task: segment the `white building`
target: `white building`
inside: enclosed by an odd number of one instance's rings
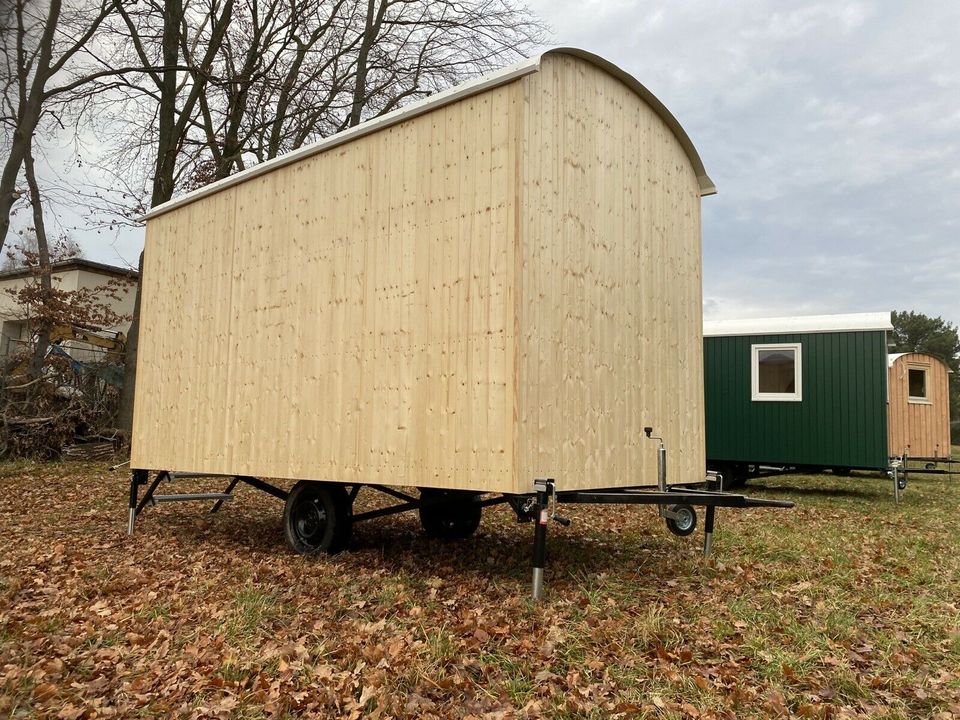
[[[131,269],[99,263],[80,258],[76,258],[52,264],[52,279],[54,286],[66,291],[104,286],[111,281],[118,281],[122,284],[118,300],[105,296],[103,302],[119,315],[128,317],[132,316],[136,292],[137,272]],[[12,355],[31,341],[32,332],[28,311],[17,303],[13,293],[30,283],[38,282],[33,270],[29,267],[0,272],[0,320],[2,324],[0,340],[0,356]],[[131,322],[126,320],[117,326],[103,329],[108,331],[127,333]]]

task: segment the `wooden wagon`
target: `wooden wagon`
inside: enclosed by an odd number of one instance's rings
[[[888,430],[890,455],[928,464],[925,470],[934,470],[936,465],[951,461],[949,375],[950,371],[947,365],[937,357],[923,353],[895,353],[888,357]]]
[[[897,494],[906,487],[908,474],[918,472],[947,473],[953,470],[950,452],[948,369],[938,358],[919,353],[888,354],[888,334],[893,328],[889,312],[720,321],[704,323],[707,466],[722,473],[729,487],[740,487],[753,476],[828,470],[838,475],[848,475],[852,469],[889,472]]]
[[[418,511],[433,534],[464,535],[475,530],[484,492],[515,500],[515,510],[539,517],[541,503],[517,500],[531,494],[535,478],[552,478],[540,487],[549,497],[573,499],[579,491],[664,486],[664,457],[646,435],[663,438],[676,484],[705,482],[701,321],[700,197],[716,192],[690,140],[671,113],[632,77],[608,62],[582,50],[558,49],[368,122],[157,207],[147,215],[137,387],[132,445],[131,532],[137,492],[149,469],[236,477],[286,498],[286,534],[297,551],[342,548],[350,534],[352,500],[361,487],[378,487]],[[263,481],[263,477],[300,481],[289,494]],[[667,519],[684,531],[693,524],[666,508]],[[420,488],[419,497],[396,489],[400,485]]]

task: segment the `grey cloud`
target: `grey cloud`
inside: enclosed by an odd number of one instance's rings
[[[720,194],[703,200],[705,314],[708,318],[911,308],[960,322],[960,238],[957,221],[960,192],[960,44],[954,39],[960,24],[960,4],[952,0],[917,2],[786,2],[782,0],[653,2],[537,0],[531,5],[556,30],[556,42],[588,48],[627,69],[664,101],[691,135]],[[81,240],[94,259],[136,261],[143,233],[126,231],[122,235],[82,233]],[[82,225],[82,218],[65,215],[67,225]]]
[[[761,0],[739,3],[535,3],[535,7],[556,30],[558,43],[584,46],[615,61],[640,79],[675,113],[694,140],[721,194],[704,200],[705,314],[708,318],[912,308],[960,322],[960,238],[956,229],[960,183],[960,47],[954,37],[960,22],[960,4],[953,2],[789,2]]]

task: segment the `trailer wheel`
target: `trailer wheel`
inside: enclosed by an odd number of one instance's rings
[[[421,500],[431,500],[443,498],[447,501],[419,507],[419,515],[422,526],[429,537],[441,539],[463,539],[472,535],[479,526],[482,508],[473,501],[476,494],[468,491],[446,490],[423,488],[420,492]]]
[[[898,474],[897,483],[899,490],[905,490],[908,484],[907,477],[903,473]]]
[[[288,495],[284,511],[284,528],[288,545],[299,554],[307,555],[325,552],[332,554],[339,552],[348,545],[352,531],[351,504],[344,486],[337,484],[312,481],[299,481]]]
[[[726,491],[743,488],[746,484],[747,480],[747,466],[730,463],[719,466],[720,471],[723,479],[723,490]]]
[[[835,476],[846,477],[850,476],[851,472],[851,469],[846,467],[835,467],[832,471]]]
[[[678,504],[669,506],[668,510],[678,514],[679,518],[665,518],[666,525],[669,531],[675,535],[682,537],[690,535],[695,529],[697,525],[697,518],[696,513],[692,506],[685,504]]]

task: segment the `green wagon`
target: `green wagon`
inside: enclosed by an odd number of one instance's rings
[[[709,322],[704,322],[704,361],[707,468],[723,473],[726,487],[740,487],[751,476],[781,471],[830,471],[843,476],[853,469],[887,470],[889,462],[887,435],[887,332],[892,330],[889,312]]]

